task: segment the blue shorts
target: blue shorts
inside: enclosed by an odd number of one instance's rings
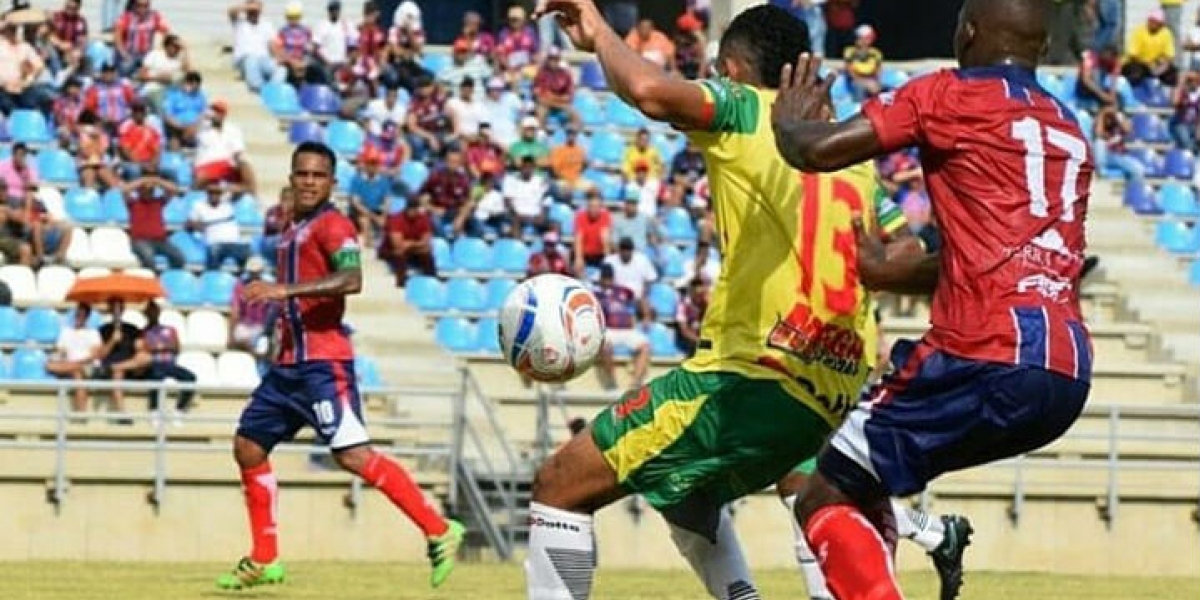
[[[897,341],[890,356],[895,370],[874,387],[831,438],[817,465],[822,475],[854,499],[909,495],[922,491],[929,481],[946,472],[964,469],[1031,451],[1058,439],[1075,421],[1083,409],[1091,384],[1036,367],[969,360],[946,354],[922,342]]]
[[[292,365],[273,365],[252,394],[240,417],[237,434],[252,440],[268,452],[279,442],[292,439],[305,424],[312,427],[320,440],[336,451],[369,443],[369,437],[365,429],[360,400],[352,361],[308,361]]]

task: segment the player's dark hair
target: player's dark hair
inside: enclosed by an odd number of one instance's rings
[[[298,145],[293,152],[290,163],[294,166],[296,158],[302,154],[317,154],[325,158],[329,166],[331,175],[335,172],[336,164],[336,156],[330,147],[323,143],[315,141],[305,141]]]
[[[748,9],[740,13],[731,21],[720,42],[722,52],[735,52],[753,68],[760,83],[769,89],[779,88],[781,68],[786,64],[793,63],[800,54],[811,51],[809,32],[806,23],[797,19],[785,10],[771,4],[763,4]]]

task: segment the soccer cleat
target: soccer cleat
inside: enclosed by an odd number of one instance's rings
[[[249,557],[243,557],[231,572],[221,575],[217,580],[218,589],[237,590],[267,584],[275,584],[282,583],[286,577],[283,565],[277,561],[264,565],[253,562]]]
[[[966,517],[955,515],[942,515],[941,519],[945,530],[944,539],[938,547],[928,553],[933,562],[941,583],[939,600],[956,600],[963,583],[963,555],[970,542],[970,537],[974,530]]]
[[[428,538],[428,550],[427,555],[431,561],[432,567],[430,582],[432,587],[436,588],[443,584],[455,567],[456,556],[465,535],[465,527],[460,523],[454,520],[447,520],[448,528],[446,532],[439,536]]]

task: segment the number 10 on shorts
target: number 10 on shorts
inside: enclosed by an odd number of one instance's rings
[[[332,400],[320,400],[312,404],[313,411],[319,423],[324,426],[334,424],[335,420],[335,412]]]

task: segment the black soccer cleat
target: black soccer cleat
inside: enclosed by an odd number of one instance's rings
[[[940,580],[939,600],[956,600],[963,583],[963,555],[970,542],[970,537],[974,530],[966,517],[955,515],[944,515],[940,517],[945,529],[945,536],[941,544],[928,554],[932,560]]]

